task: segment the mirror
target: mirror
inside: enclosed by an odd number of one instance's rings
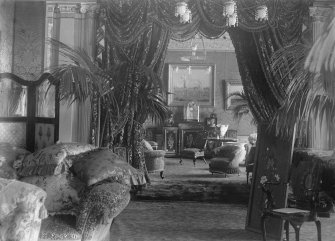
[[[27,116],[27,87],[25,86],[20,85],[13,81],[5,78],[0,80],[0,117],[20,117]]]

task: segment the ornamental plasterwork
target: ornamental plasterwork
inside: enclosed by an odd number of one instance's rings
[[[56,3],[48,4],[47,8],[47,12],[49,13],[53,13],[56,6],[60,13],[78,13],[76,12],[84,13],[95,10],[97,6],[97,4],[93,2],[77,2],[77,3],[68,1],[70,2],[65,4],[63,3]]]
[[[192,39],[187,41],[182,42],[173,40],[170,40],[169,47],[168,45],[168,50],[191,50],[191,46],[197,45],[198,49],[198,51],[202,51],[204,49],[207,51],[233,51],[235,50],[228,33],[225,33],[224,35],[217,39],[206,39],[205,37],[201,37],[197,35]]]
[[[310,7],[309,10],[310,16],[314,18],[317,21],[322,21],[322,22],[326,20],[327,18],[331,16],[331,15],[334,11],[334,7],[330,7],[316,6],[312,6],[314,7]]]

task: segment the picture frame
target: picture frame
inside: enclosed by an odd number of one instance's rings
[[[188,103],[192,101],[196,102],[200,106],[214,106],[214,89],[215,77],[216,69],[214,64],[192,64],[177,63],[173,64],[168,64],[168,92],[170,93],[168,96],[168,106],[184,106]]]
[[[215,117],[208,117],[206,118],[205,119],[205,127],[207,128],[212,127],[216,127],[217,123],[217,118]]]
[[[230,94],[243,91],[243,85],[241,81],[239,80],[225,80],[225,102],[226,109],[228,110],[233,108],[240,103],[242,99],[240,97],[236,96],[228,97]]]

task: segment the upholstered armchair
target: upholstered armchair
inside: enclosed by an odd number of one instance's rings
[[[46,197],[46,192],[39,187],[12,179],[8,179],[0,178],[0,241],[37,241],[39,236],[42,218],[43,219],[47,217],[47,212],[44,206],[44,204]]]
[[[152,144],[156,145],[152,142],[144,140],[142,140],[142,148],[144,153],[144,157],[147,169],[149,173],[159,172],[162,179],[164,178],[165,160],[164,158],[166,153],[164,150],[154,150]]]
[[[209,170],[213,175],[213,173],[232,174],[236,174],[240,175],[240,170],[239,165],[245,160],[246,152],[244,145],[241,143],[227,143],[222,146],[214,149],[213,148],[212,154],[213,158],[210,161],[209,166]]]

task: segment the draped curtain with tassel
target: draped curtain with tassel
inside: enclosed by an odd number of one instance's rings
[[[139,89],[145,85],[136,72],[135,65],[143,65],[151,68],[159,75],[162,69],[169,39],[180,41],[188,40],[198,34],[211,39],[218,38],[228,31],[234,44],[243,85],[252,113],[257,121],[269,123],[285,98],[285,91],[288,83],[284,81],[279,81],[279,76],[275,76],[271,70],[271,55],[278,49],[288,44],[299,41],[302,29],[302,19],[308,12],[309,1],[302,1],[278,0],[264,1],[268,9],[269,21],[255,21],[255,11],[257,4],[251,0],[236,0],[238,12],[238,27],[227,27],[226,19],[223,15],[223,0],[189,0],[187,4],[192,13],[192,23],[180,23],[179,18],[175,16],[175,1],[163,0],[145,0],[137,1],[101,0],[98,14],[97,53],[97,60],[107,69],[120,62],[128,61],[134,65],[125,70],[127,75],[124,80],[131,82],[131,90],[123,91],[120,97],[121,105],[130,110],[127,125],[129,136],[133,136],[136,129],[134,123],[142,124],[146,117],[141,114],[141,110],[132,109],[131,103],[137,100]],[[130,143],[129,137],[127,144],[134,145],[136,143]]]

